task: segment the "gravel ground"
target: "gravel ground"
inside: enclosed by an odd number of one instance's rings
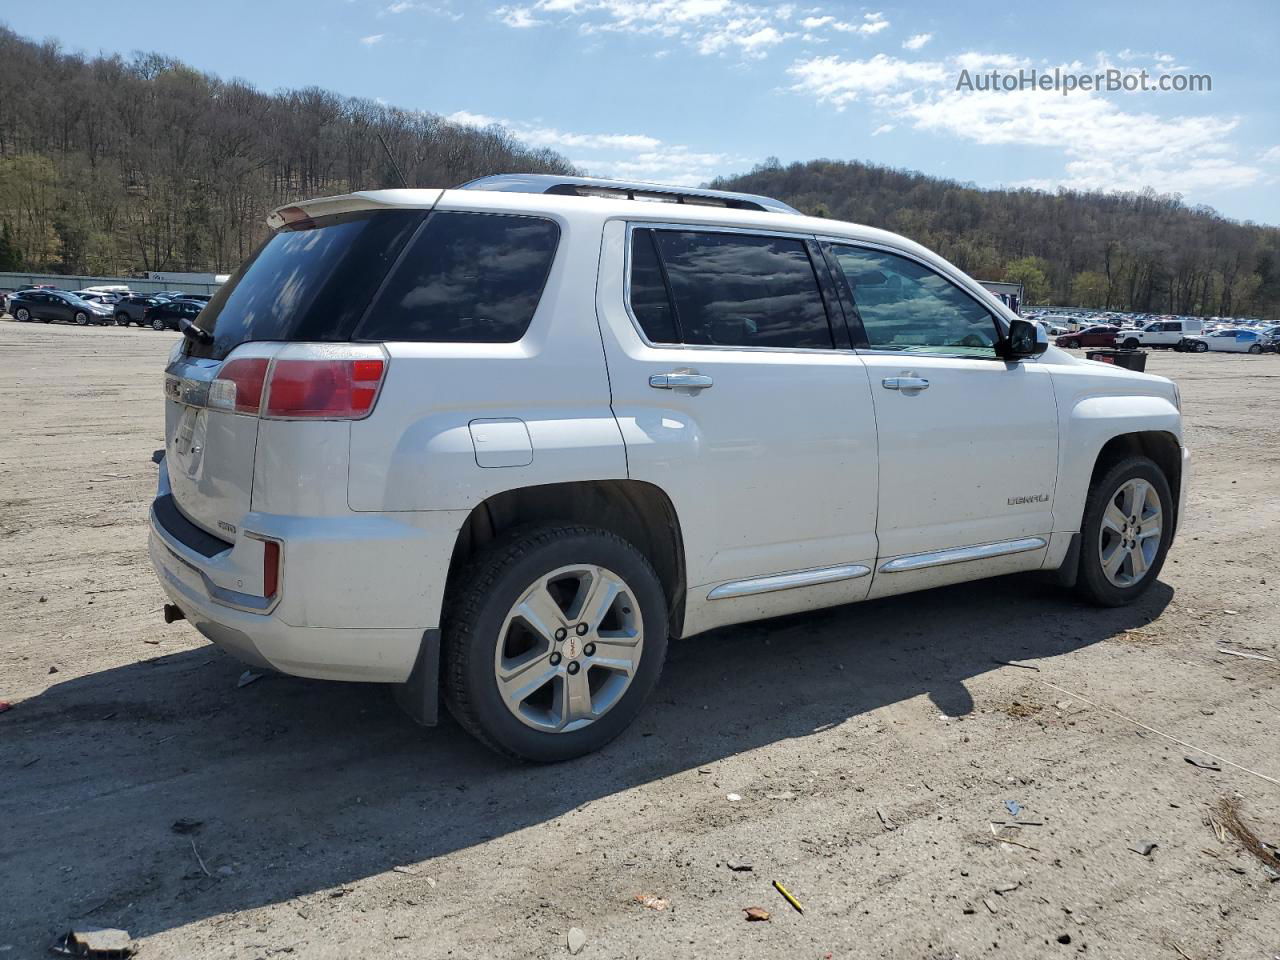
[[[36,957],[72,925],[128,928],[143,958],[565,957],[571,927],[586,935],[580,957],[1009,958],[1068,957],[1268,960],[1280,952],[1280,884],[1228,833],[1222,840],[1208,821],[1212,805],[1230,797],[1263,841],[1280,842],[1280,786],[1231,764],[1280,780],[1280,663],[1221,654],[1220,647],[1279,658],[1280,357],[1153,354],[1149,367],[1180,382],[1196,468],[1186,518],[1161,582],[1135,607],[1092,609],[1034,578],[1006,578],[720,631],[674,647],[660,689],[634,728],[601,754],[554,768],[511,765],[488,754],[451,723],[420,731],[397,713],[385,689],[270,676],[238,688],[242,667],[181,624],[163,625],[160,593],[145,555],[145,515],[155,482],[149,453],[162,444],[160,367],[175,335],[145,331],[2,323],[0,333],[0,697],[14,705],[0,720],[0,957]],[[805,905],[800,915],[770,885],[778,879]],[[769,910],[771,922],[746,923],[743,907]],[[171,829],[179,817],[203,821],[191,834]],[[638,894],[667,901],[661,910],[637,903]]]

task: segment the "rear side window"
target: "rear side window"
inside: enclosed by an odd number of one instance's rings
[[[527,331],[539,302],[558,245],[559,229],[553,221],[538,217],[458,212],[435,212],[407,248],[400,263],[354,336],[358,339],[433,342],[515,342]]]
[[[426,214],[421,210],[363,212],[321,218],[273,234],[216,293],[201,314],[197,326],[214,335],[212,344],[186,343],[188,355],[223,359],[239,344],[250,341],[345,341],[404,244]]]
[[[805,242],[795,238],[714,232],[638,229],[633,232],[632,269],[632,308],[651,341],[704,345],[780,348],[834,348],[833,336],[814,269]],[[668,329],[659,301],[668,294],[671,323],[669,339],[653,336]],[[655,281],[655,265],[661,268]]]

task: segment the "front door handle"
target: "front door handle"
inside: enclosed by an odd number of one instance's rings
[[[713,380],[710,376],[683,372],[675,372],[666,374],[656,374],[649,377],[649,385],[656,389],[674,389],[687,388],[697,390],[709,388],[713,385]]]
[[[926,378],[902,376],[882,379],[882,385],[886,390],[919,391],[929,388],[930,382]]]

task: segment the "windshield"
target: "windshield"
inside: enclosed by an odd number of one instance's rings
[[[211,342],[188,341],[185,348],[188,355],[221,359],[243,342],[269,340],[345,341],[367,306],[411,233],[427,214],[424,210],[364,211],[322,218],[273,234],[216,293],[202,311],[194,325],[212,335]]]

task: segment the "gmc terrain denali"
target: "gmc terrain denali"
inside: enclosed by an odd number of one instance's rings
[[[388,683],[417,722],[434,723],[439,694],[466,729],[502,754],[548,762],[598,749],[630,724],[658,680],[668,641],[731,624],[1022,571],[1047,570],[1097,604],[1120,605],[1139,597],[1157,578],[1181,513],[1188,476],[1177,387],[1169,380],[1079,359],[1048,345],[1040,328],[1016,317],[969,277],[921,246],[885,231],[804,216],[771,198],[575,178],[512,175],[486,178],[457,189],[385,190],[314,200],[275,211],[272,235],[187,328],[166,369],[166,448],[151,516],[150,554],[171,604],[165,609],[244,661],[305,677]]]

